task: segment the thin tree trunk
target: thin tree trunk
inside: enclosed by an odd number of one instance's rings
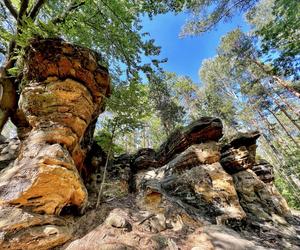
[[[300,93],[288,84],[282,79],[280,77],[276,76],[273,75],[272,78],[280,85],[285,88],[291,93],[297,97],[300,98]]]
[[[271,72],[265,68],[264,64],[254,59],[249,59],[250,62],[252,62],[258,66],[264,73],[268,75],[276,82],[281,86],[287,90],[292,94],[298,98],[300,98],[300,94],[297,90],[292,87],[285,81],[278,76],[275,75]]]
[[[273,116],[280,125],[285,132],[287,136],[291,139],[296,146],[299,147],[299,144],[297,142],[290,134],[282,123],[277,116],[272,110],[267,108],[267,109]]]
[[[266,117],[265,118],[263,114],[262,114],[260,110],[256,109],[256,113],[257,112],[261,119],[264,123],[270,134],[275,138],[281,139],[280,140],[285,146],[286,147],[287,147],[290,152],[294,152],[293,151],[288,144],[287,144],[283,141],[282,140],[279,136],[274,133],[271,127],[272,126]],[[285,149],[281,149],[284,151],[285,151]]]
[[[277,160],[280,166],[285,166],[286,164],[284,158],[281,154],[272,143],[266,136],[263,132],[262,134],[263,138],[264,139],[266,143],[270,148],[273,153],[273,155]],[[277,173],[281,176],[283,180],[287,181],[288,185],[291,187],[295,198],[300,202],[300,198],[299,200],[298,195],[297,187],[295,187],[293,183],[290,179],[284,172],[283,170],[282,172],[279,166],[278,168],[276,164],[274,164],[274,167]],[[254,118],[252,121],[252,122],[255,127],[259,130],[259,126],[255,120]]]
[[[285,105],[286,106],[290,109],[293,114],[299,118],[300,118],[300,110],[296,110],[295,107],[291,106],[287,100],[279,94],[276,92],[275,92],[276,94]]]
[[[275,100],[274,101],[278,107],[285,115],[296,128],[300,131],[300,127],[295,121],[288,113],[285,109],[281,107],[279,103]]]
[[[115,127],[113,127],[112,132],[110,143],[110,145],[106,160],[105,165],[103,172],[102,180],[100,185],[99,188],[97,199],[96,208],[98,208],[100,204],[101,204],[103,191],[106,178],[108,164],[112,153],[113,143],[115,132]]]
[[[281,107],[280,103],[271,95],[273,94],[268,94],[268,95],[277,106],[285,115],[296,128],[300,131],[300,127],[289,114],[285,109]],[[260,86],[263,88],[266,93],[268,93],[267,89],[259,82]]]
[[[98,208],[102,201],[102,196],[105,182],[106,178],[107,169],[109,161],[110,155],[111,157],[112,146],[112,144],[109,149],[109,152],[108,152],[106,161],[103,173],[101,184],[100,183],[97,199],[96,208]]]

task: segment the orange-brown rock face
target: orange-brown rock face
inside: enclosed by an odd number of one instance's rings
[[[110,87],[109,79],[107,70],[97,64],[98,58],[92,51],[74,46],[57,39],[50,39],[33,41],[26,51],[24,73],[21,94],[19,102],[19,109],[24,115],[29,125],[29,129],[19,129],[28,133],[20,135],[24,139],[19,155],[13,166],[9,168],[0,175],[0,199],[1,203],[31,208],[35,212],[50,214],[59,214],[64,206],[74,205],[80,208],[84,207],[87,200],[87,193],[78,171],[82,169],[86,149],[82,146],[87,129],[91,122],[97,118],[103,108],[104,97],[109,95]]]
[[[103,109],[104,97],[109,95],[110,89],[108,74],[107,70],[97,64],[97,58],[95,54],[88,50],[68,44],[60,40],[36,40],[31,43],[26,52],[25,65],[18,114],[22,121],[18,129],[19,138],[22,140],[17,159],[0,173],[0,230],[1,234],[0,249],[50,249],[67,241],[72,235],[72,231],[66,221],[57,217],[65,206],[74,206],[80,209],[85,207],[87,200],[87,192],[79,173],[82,169],[86,153],[86,148],[87,135],[92,134],[89,130],[90,125],[98,116]],[[40,215],[36,213],[42,213],[48,215]]]

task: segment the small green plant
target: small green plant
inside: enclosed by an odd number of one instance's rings
[[[98,143],[107,154],[107,159],[105,165],[101,185],[100,183],[96,207],[99,207],[102,198],[103,188],[105,183],[107,168],[110,160],[120,148],[114,143],[117,135],[123,135],[143,126],[143,120],[151,114],[151,109],[148,104],[147,93],[144,85],[139,83],[134,78],[128,85],[123,84],[114,87],[112,96],[106,100],[107,109],[109,113],[106,118],[101,121],[101,126],[102,128],[98,133],[96,138]]]

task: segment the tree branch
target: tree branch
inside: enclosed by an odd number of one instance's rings
[[[0,53],[4,55],[6,55],[7,51],[4,47],[0,47]]]
[[[70,12],[75,10],[81,6],[85,4],[85,1],[81,1],[80,3],[76,4],[74,0],[69,4],[69,5],[65,11],[60,15],[56,17],[52,20],[52,23],[55,24],[63,23]]]
[[[36,0],[36,3],[35,4],[30,11],[29,16],[32,20],[34,20],[38,14],[39,11],[42,7],[46,1],[47,0]]]
[[[23,16],[26,12],[27,8],[28,8],[29,0],[22,0],[20,7],[20,9],[18,15],[18,25],[19,25],[21,21]]]
[[[18,16],[18,14],[16,10],[12,4],[10,0],[4,0],[4,3],[7,8],[10,12],[13,17],[17,20]]]

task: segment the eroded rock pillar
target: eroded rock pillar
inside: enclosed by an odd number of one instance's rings
[[[107,69],[98,64],[99,59],[96,54],[87,49],[69,44],[58,39],[48,39],[46,40],[33,40],[26,51],[24,73],[21,86],[21,93],[19,103],[19,112],[24,115],[29,125],[26,129],[19,127],[20,136],[23,140],[20,154],[12,167],[7,169],[0,177],[0,195],[1,203],[13,205],[20,207],[29,207],[35,212],[50,214],[59,214],[64,206],[73,205],[81,208],[85,206],[87,199],[87,193],[78,171],[82,169],[83,163],[86,153],[86,148],[82,146],[89,124],[95,120],[103,109],[104,97],[110,94],[110,83]]]

